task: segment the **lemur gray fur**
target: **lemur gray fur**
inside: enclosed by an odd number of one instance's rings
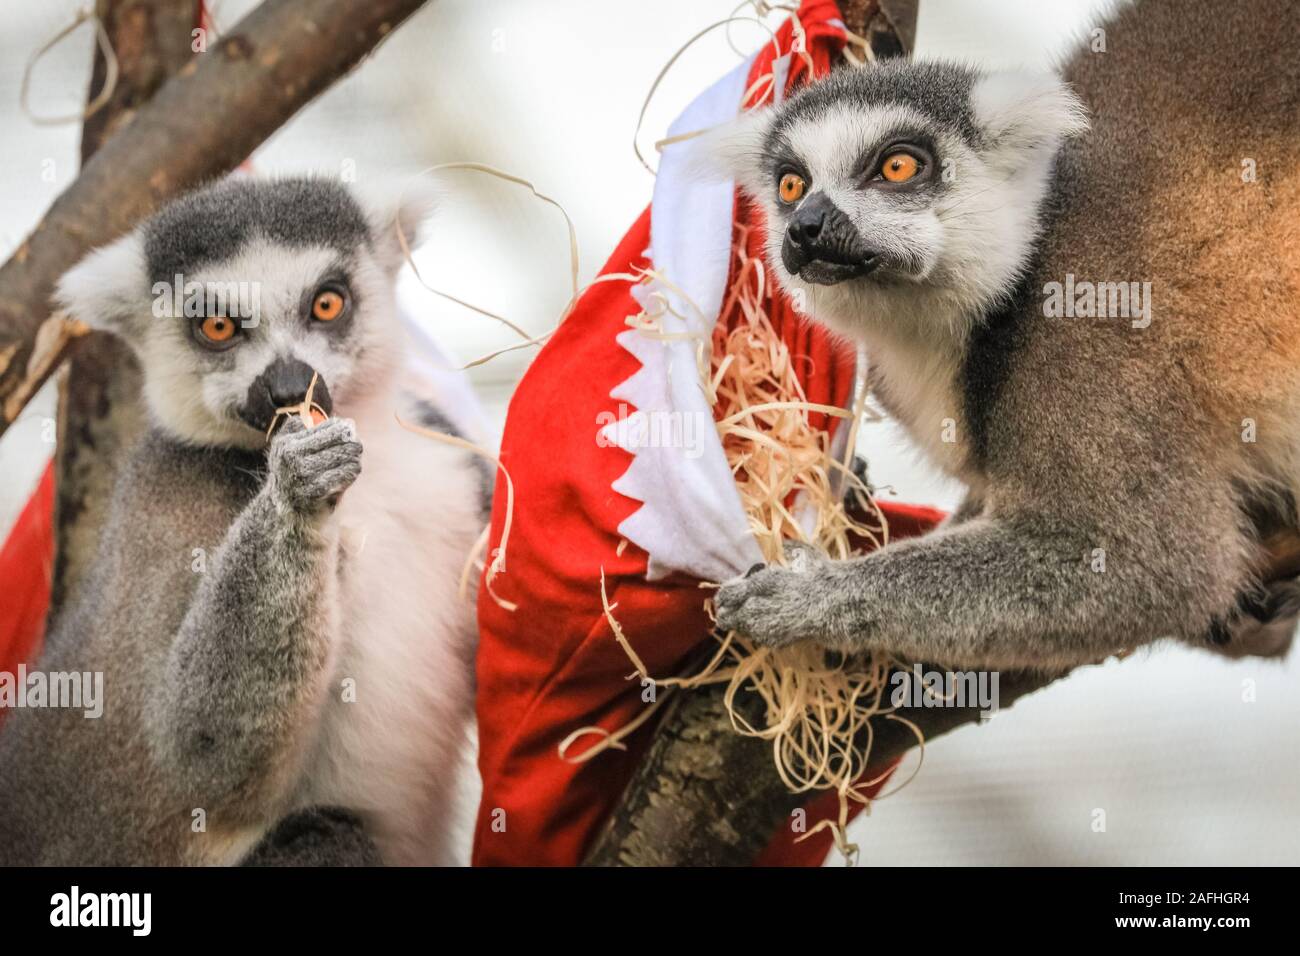
[[[835,562],[794,544],[789,568],[769,567],[723,585],[716,598],[718,621],[772,647],[806,638],[839,648],[888,650],[912,659],[971,666],[1058,670],[1165,637],[1233,653],[1280,653],[1291,643],[1299,592],[1295,580],[1264,581],[1265,538],[1300,528],[1296,505],[1300,482],[1300,5],[1288,1],[1144,0],[1122,8],[1056,75],[1001,74],[940,62],[894,62],[837,73],[777,106],[710,135],[711,151],[766,210],[768,267],[812,317],[865,346],[873,394],[937,465],[966,484],[969,496],[941,530],[855,560]],[[1088,319],[1084,289],[1073,317],[1050,317],[1049,295],[1074,283],[1150,283],[1145,313]]]
[[[453,781],[471,725],[476,630],[473,597],[458,594],[462,569],[485,522],[484,475],[473,456],[400,428],[395,415],[440,426],[437,396],[404,370],[405,341],[396,312],[393,281],[404,257],[394,231],[397,217],[409,231],[425,218],[427,196],[418,188],[411,199],[364,203],[338,182],[307,178],[265,181],[232,178],[175,201],[129,235],[83,259],[58,285],[58,302],[68,313],[130,342],[141,361],[150,427],[120,472],[95,564],[63,613],[51,622],[39,670],[104,672],[105,705],[100,720],[67,710],[18,710],[0,728],[0,861],[11,863],[156,864],[266,862],[451,863]],[[202,289],[226,289],[232,299],[207,301],[192,316],[154,308],[177,277]],[[277,407],[300,401],[314,376],[316,402],[335,416],[310,430],[294,417],[267,438]],[[258,307],[233,309],[241,284]]]

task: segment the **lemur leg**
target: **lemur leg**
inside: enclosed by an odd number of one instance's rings
[[[150,702],[150,731],[165,765],[177,773],[180,790],[210,811],[220,807],[229,817],[258,819],[295,780],[307,743],[303,734],[315,726],[338,627],[336,601],[337,530],[331,512],[340,495],[359,475],[361,450],[352,422],[337,418],[308,431],[294,418],[274,438],[269,453],[267,482],[232,525],[212,559],[170,650],[160,695]]]
[[[977,517],[917,539],[897,543],[862,558],[837,563],[805,545],[788,547],[789,568],[767,567],[724,585],[715,597],[718,622],[769,647],[806,639],[845,649],[881,648],[914,660],[969,666],[1052,668],[1094,661],[1124,647],[1165,636],[1191,637],[1205,632],[1220,602],[1227,609],[1233,592],[1218,593],[1225,562],[1216,558],[1214,549],[1232,551],[1221,539],[1204,545],[1199,535],[1167,536],[1164,555],[1155,551],[1156,544],[1116,543],[1099,558],[1096,539],[1040,518],[1011,520]]]
[[[359,817],[344,809],[329,807],[307,809],[291,814],[279,822],[240,863],[241,866],[254,867],[328,866],[381,866],[382,861],[378,848],[366,833]]]

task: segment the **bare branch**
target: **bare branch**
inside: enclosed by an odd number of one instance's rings
[[[354,67],[426,0],[266,0],[207,51],[192,58],[99,149],[0,273],[0,435],[57,362],[29,370],[37,330],[49,315],[49,300],[56,278],[89,250],[122,234],[173,196],[233,169],[305,104]]]
[[[585,866],[745,866],[753,863],[781,826],[789,824],[793,811],[806,804],[810,795],[789,793],[773,769],[771,743],[737,734],[723,703],[723,687],[716,685],[706,689],[683,692],[669,707],[648,753],[625,792],[622,803],[588,853]],[[915,733],[901,720],[874,718],[869,780],[918,744]],[[978,707],[934,707],[898,710],[899,715],[918,726],[927,742],[957,728],[980,720]],[[999,680],[999,707],[1004,708],[1057,678],[1043,675],[1003,673]],[[752,725],[764,726],[761,702],[755,697],[742,704]]]
[[[143,418],[139,404],[140,370],[128,346],[120,340],[104,333],[92,333],[67,346],[68,373],[60,382],[56,493],[56,561],[53,571],[50,614],[57,613],[96,550],[122,450],[128,447],[142,428]],[[81,160],[83,166],[112,134],[130,124],[137,110],[147,102],[169,77],[179,72],[190,59],[196,8],[194,0],[97,0],[95,11],[110,42],[116,73],[110,88],[109,58],[97,44],[86,103],[104,103],[89,114],[82,127]],[[50,363],[61,358],[64,342],[49,350]],[[43,327],[72,331],[59,321]]]

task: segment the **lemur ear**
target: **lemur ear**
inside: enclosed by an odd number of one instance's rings
[[[1063,139],[1084,132],[1088,127],[1087,113],[1083,104],[1063,80],[1051,73],[1029,72],[1002,72],[989,75],[978,81],[972,93],[972,100],[978,125],[984,130],[990,142],[990,149],[1014,163],[1018,154],[1027,158],[1045,149],[1053,152]]]
[[[441,191],[428,176],[413,177],[399,188],[371,193],[363,192],[360,198],[368,217],[377,255],[382,265],[391,273],[396,273],[406,261],[406,249],[414,250],[426,235],[428,225],[441,200]]]
[[[764,149],[769,131],[776,116],[775,108],[768,108],[744,111],[734,119],[683,142],[679,148],[690,150],[686,158],[688,173],[692,179],[705,182],[734,180],[750,195],[759,195],[766,186],[769,177],[764,164]]]
[[[133,344],[138,340],[142,325],[151,315],[151,295],[145,260],[143,239],[140,230],[136,230],[88,254],[58,280],[54,297],[56,307],[93,328],[117,334]]]

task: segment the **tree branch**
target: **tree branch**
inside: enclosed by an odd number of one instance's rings
[[[723,702],[724,687],[716,685],[702,690],[680,691],[669,705],[647,755],[626,790],[621,805],[589,851],[585,866],[744,866],[752,864],[781,826],[790,824],[792,812],[808,803],[809,794],[790,794],[773,769],[771,743],[736,733]],[[904,722],[887,718],[874,718],[870,765],[865,780],[877,775],[918,744],[915,734]],[[920,728],[927,742],[959,727],[980,722],[978,707],[900,708],[897,713]],[[1056,679],[1042,674],[1000,674],[998,706],[1002,709]],[[756,727],[766,724],[759,699],[753,697],[741,704],[744,718]]]
[[[129,347],[115,336],[93,332],[70,343],[68,373],[60,382],[55,515],[56,559],[52,580],[50,614],[57,613],[96,550],[122,449],[127,448],[143,428],[143,415],[139,405],[140,370]],[[86,119],[82,128],[81,161],[83,166],[116,131],[129,125],[137,112],[169,77],[179,72],[190,59],[196,8],[195,0],[98,0],[95,10],[115,54],[119,74],[105,104]],[[103,95],[108,76],[108,60],[97,44],[87,96],[88,105]]]
[[[41,223],[0,270],[0,435],[67,353],[72,337],[63,325],[46,326],[38,351],[38,332],[50,314],[49,301],[56,279],[88,251],[124,233],[168,199],[232,169],[313,98],[354,67],[426,0],[266,0],[207,52],[194,57],[96,151],[79,176],[55,202]]]

